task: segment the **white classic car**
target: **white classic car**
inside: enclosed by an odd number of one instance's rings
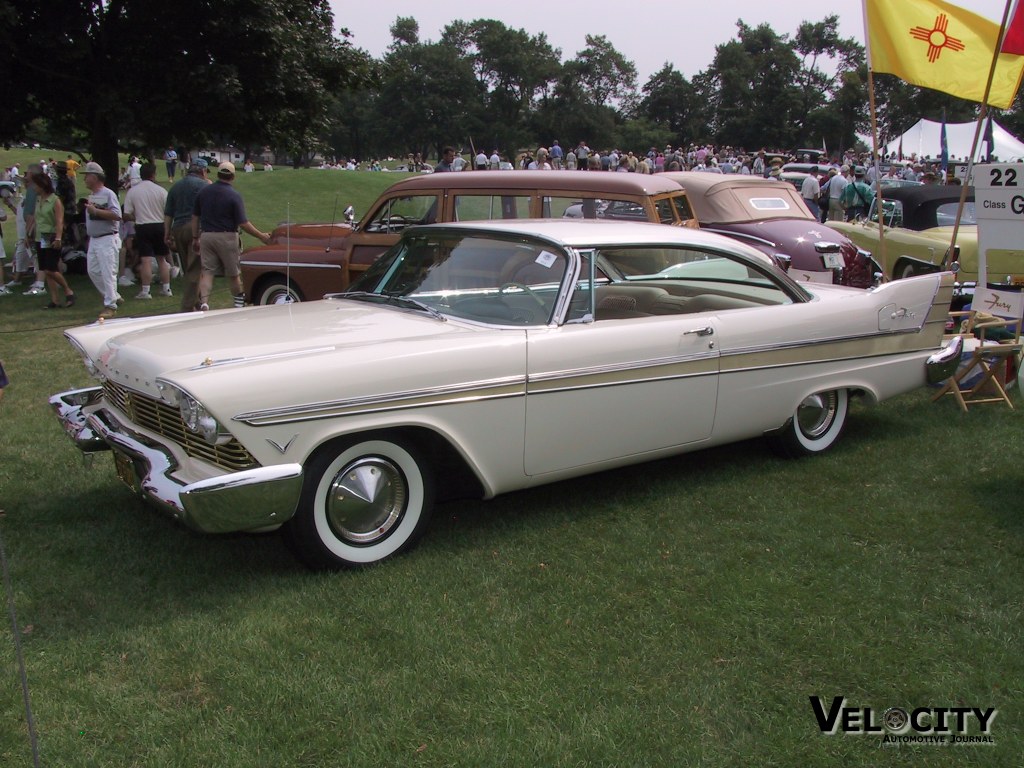
[[[50,398],[66,431],[83,451],[112,450],[117,475],[146,500],[191,527],[205,532],[260,531],[281,527],[298,556],[312,568],[372,564],[408,548],[426,528],[434,498],[483,497],[761,435],[789,454],[814,454],[832,446],[844,428],[852,395],[878,401],[926,384],[926,360],[939,348],[952,290],[951,274],[926,275],[866,290],[796,283],[759,252],[734,240],[696,230],[622,222],[517,220],[413,227],[346,292],[314,302],[104,322],[66,331],[101,386],[62,393]]]

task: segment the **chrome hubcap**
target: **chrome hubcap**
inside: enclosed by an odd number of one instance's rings
[[[280,292],[273,294],[269,302],[272,305],[295,303],[295,297],[289,292],[285,290],[281,290]]]
[[[388,536],[398,524],[405,510],[408,493],[404,476],[395,464],[383,457],[364,457],[348,465],[336,475],[330,487],[326,501],[326,517],[333,531],[340,537],[353,544],[366,545],[374,544]]]
[[[820,437],[828,430],[835,416],[837,405],[837,396],[835,392],[811,395],[803,401],[797,410],[797,421],[801,433],[812,439]]]

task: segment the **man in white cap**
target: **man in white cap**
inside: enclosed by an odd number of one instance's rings
[[[238,232],[239,228],[267,244],[272,235],[260,231],[248,220],[241,195],[232,187],[235,176],[235,166],[230,162],[222,162],[218,167],[217,182],[201,190],[196,197],[192,219],[194,246],[200,252],[201,266],[199,293],[200,311],[209,310],[209,299],[215,274],[219,267],[230,281],[235,307],[244,307],[245,299],[240,273],[240,246]]]
[[[105,186],[105,171],[97,162],[87,162],[84,168],[85,185],[90,192],[85,206],[86,218],[86,229],[89,239],[89,245],[87,255],[88,273],[95,287],[102,294],[104,307],[100,314],[101,318],[114,317],[120,296],[117,290],[118,257],[121,245],[118,226],[122,216],[118,197],[113,191]]]

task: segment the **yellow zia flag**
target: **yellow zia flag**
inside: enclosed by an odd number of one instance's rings
[[[912,84],[941,91],[954,96],[978,102],[982,101],[994,51],[998,44],[999,25],[983,17],[941,0],[864,0],[868,45],[869,67],[875,72],[890,73]],[[1024,56],[1000,54],[988,100],[990,106],[1002,109],[1010,108],[1017,91],[1024,66]]]

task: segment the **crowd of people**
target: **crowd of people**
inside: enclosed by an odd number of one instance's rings
[[[265,243],[271,238],[249,222],[241,196],[233,187],[235,168],[229,161],[218,165],[215,179],[210,178],[206,159],[189,160],[182,178],[177,178],[178,154],[171,148],[163,155],[170,189],[157,182],[157,164],[133,156],[117,180],[124,193],[123,200],[107,183],[107,172],[96,162],[77,163],[70,155],[66,161],[43,161],[29,165],[24,175],[17,164],[6,170],[0,180],[13,182],[0,187],[0,223],[14,217],[17,237],[9,282],[0,262],[0,297],[17,293],[30,296],[49,294],[45,310],[74,306],[77,297],[63,273],[83,266],[103,301],[100,319],[114,317],[124,300],[119,289],[139,284],[138,301],[153,298],[154,268],[161,296],[172,296],[171,279],[185,274],[181,311],[206,311],[216,273],[228,277],[236,306],[244,305],[239,263],[241,251],[238,231],[245,231]],[[87,195],[79,197],[75,179],[80,173]],[[0,253],[3,248],[0,228]]]
[[[757,175],[770,178],[781,176],[783,165],[790,162],[817,162],[822,175],[826,175],[830,168],[845,173],[859,167],[872,168],[870,153],[851,150],[829,156],[823,151],[770,151],[764,148],[752,153],[737,147],[691,144],[687,147],[666,145],[662,150],[652,146],[645,152],[623,151],[617,148],[597,150],[580,141],[574,148],[564,149],[555,139],[549,147],[539,147],[535,150],[523,150],[511,155],[495,149],[490,151],[457,149],[451,146],[443,148],[440,162],[436,166],[424,162],[419,154],[409,154],[405,169],[413,171],[513,170],[579,170],[640,173],[651,174],[666,171],[700,171]],[[906,161],[891,159],[903,177],[924,181],[939,179],[938,163],[925,161],[914,156]],[[354,170],[363,167],[354,159],[342,163],[324,162],[321,167]],[[890,158],[882,157],[885,168],[890,166]],[[379,161],[372,161],[366,168],[379,166]]]
[[[240,248],[237,231],[245,230],[265,243],[270,238],[247,221],[243,200],[233,188],[235,165],[221,162],[211,180],[207,160],[180,156],[170,146],[162,153],[170,190],[158,183],[156,161],[134,157],[119,171],[118,186],[125,191],[124,202],[106,183],[106,172],[95,162],[80,163],[70,155],[64,160],[44,159],[22,171],[18,163],[0,172],[0,180],[14,183],[0,187],[0,223],[14,214],[17,236],[11,279],[7,283],[0,263],[0,294],[47,295],[46,309],[74,306],[77,297],[62,272],[82,264],[103,300],[102,317],[113,317],[124,299],[118,289],[138,284],[137,300],[153,297],[154,267],[160,295],[172,296],[171,280],[181,271],[186,276],[181,311],[206,309],[215,272],[228,276],[236,307],[244,304],[239,268]],[[803,161],[806,173],[797,186],[809,209],[823,220],[847,220],[866,215],[874,198],[877,175],[929,184],[958,182],[942,173],[936,161],[883,157],[881,166],[873,165],[869,154],[851,150],[830,156],[816,150],[793,153],[694,143],[687,146],[650,147],[647,152],[591,149],[584,140],[566,149],[555,139],[550,145],[509,155],[498,150],[444,148],[437,165],[427,164],[419,154],[409,153],[404,170],[428,172],[494,171],[511,169],[656,173],[664,171],[692,171],[782,178],[785,164]],[[381,160],[364,163],[350,160],[321,162],[323,169],[383,170]],[[87,196],[78,197],[76,178],[82,174]],[[257,167],[247,159],[242,171],[251,174]],[[262,170],[274,170],[268,161]]]

